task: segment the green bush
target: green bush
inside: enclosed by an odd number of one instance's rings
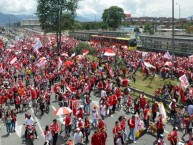
[[[97,54],[97,50],[96,49],[91,47],[91,45],[85,42],[81,42],[77,44],[75,48],[71,49],[71,53],[75,53],[77,55],[82,55],[83,54],[83,50],[88,50],[89,51],[89,55],[91,55],[95,56]]]

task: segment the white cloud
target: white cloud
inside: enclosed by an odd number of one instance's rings
[[[103,13],[104,9],[108,8],[111,6],[118,6],[122,8],[123,8],[126,13],[131,13],[133,17],[134,16],[151,16],[162,17],[166,16],[167,17],[171,17],[172,11],[171,12],[172,4],[172,0],[82,0],[79,4],[79,8],[77,11],[78,15],[81,15],[87,17],[87,16],[96,15],[100,15]],[[31,14],[35,13],[37,4],[37,0],[0,0],[0,11],[5,13],[20,14]],[[192,10],[193,5],[192,0],[175,0],[175,3],[180,3],[181,7],[181,17],[189,17],[187,16],[193,15],[193,8]],[[178,5],[175,4],[175,14],[177,18],[179,14]]]

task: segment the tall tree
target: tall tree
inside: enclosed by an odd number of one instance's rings
[[[39,18],[39,19],[41,26],[45,33],[48,32],[53,31],[51,32],[56,32],[57,40],[57,44],[58,52],[59,54],[59,50],[61,39],[61,31],[67,29],[69,29],[72,25],[75,16],[78,3],[79,0],[38,0],[37,13],[36,13]]]
[[[109,8],[104,10],[103,14],[102,15],[103,22],[107,23],[109,27],[113,28],[114,30],[119,27],[123,19],[124,21],[125,17],[124,12],[122,8],[115,6],[113,6]]]

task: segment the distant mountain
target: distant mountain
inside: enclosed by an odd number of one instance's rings
[[[9,14],[5,14],[1,12],[0,13],[0,25],[5,25],[10,23],[14,23],[20,21],[24,19],[37,19],[37,17],[36,16],[28,15],[17,15]],[[101,18],[101,16],[97,16],[89,15],[83,16],[79,15],[74,18],[78,21],[83,22],[87,22],[98,21],[102,21]]]
[[[9,14],[5,14],[1,12],[0,13],[0,25],[5,25],[9,23],[12,23],[17,22],[23,19],[33,19],[38,18],[36,16],[28,15],[17,15]]]
[[[190,20],[192,18],[193,20],[193,15],[190,16],[185,19]]]

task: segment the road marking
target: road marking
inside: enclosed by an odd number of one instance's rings
[[[39,128],[41,132],[41,134],[44,134],[44,132],[37,118],[37,117],[34,116],[34,120],[36,121]],[[34,111],[31,107],[30,109],[33,114],[34,114]]]
[[[16,123],[16,127],[15,130],[17,135],[21,138],[22,134],[22,129],[23,125],[17,125],[17,121]]]
[[[59,120],[62,124],[63,122],[63,117],[61,115],[57,115],[60,117],[56,120]],[[52,105],[53,110],[56,111],[56,108]]]
[[[165,130],[163,131],[167,134],[169,134],[169,132]]]

